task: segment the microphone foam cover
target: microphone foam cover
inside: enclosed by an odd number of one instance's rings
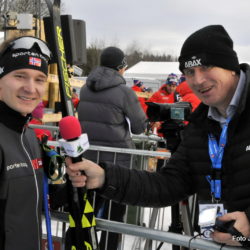
[[[65,117],[64,117],[60,120],[59,125],[60,133],[63,139],[68,140],[69,140],[80,137],[82,133],[82,131],[81,126],[79,121],[76,117],[72,116],[67,116]]]

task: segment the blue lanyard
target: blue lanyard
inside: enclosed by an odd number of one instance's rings
[[[214,135],[210,134],[209,133],[208,138],[209,154],[212,164],[213,171],[212,178],[210,175],[206,176],[206,177],[210,184],[211,193],[214,199],[218,201],[221,199],[221,174],[222,162],[224,151],[225,146],[227,142],[227,133],[228,125],[230,121],[231,118],[227,118],[226,121],[225,125],[224,125],[220,136],[219,145],[218,144]]]

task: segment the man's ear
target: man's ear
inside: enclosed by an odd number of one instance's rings
[[[125,73],[125,69],[127,68],[121,68],[123,69],[119,69],[118,72],[122,75]]]

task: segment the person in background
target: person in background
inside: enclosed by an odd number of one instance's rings
[[[127,66],[126,58],[122,50],[116,47],[107,47],[102,52],[100,58],[100,65],[90,72],[85,84],[80,91],[80,101],[77,109],[78,113],[78,117],[83,130],[88,134],[90,144],[93,145],[114,147],[123,148],[136,148],[131,137],[131,133],[136,134],[143,133],[146,127],[146,117],[141,107],[137,97],[133,90],[126,86],[126,82],[123,75]],[[116,158],[116,162],[129,169],[131,157],[126,154],[117,154],[115,159],[115,154],[111,152],[101,152],[99,156],[100,161],[113,162]],[[104,199],[97,195],[95,204],[97,215],[103,218],[108,218],[109,204],[109,200]],[[123,221],[123,217],[125,213],[125,205],[112,202],[111,209],[110,220]],[[109,233],[107,247],[110,250],[116,250],[119,242],[119,235],[115,233]],[[97,152],[93,151],[86,151],[85,157],[97,161]],[[102,232],[100,243],[100,248],[105,250],[106,232]]]
[[[192,112],[198,107],[201,102],[201,100],[196,96],[192,90],[188,85],[186,81],[184,76],[181,76],[179,80],[179,83],[176,89],[176,91],[180,96],[179,102],[180,101],[185,102],[189,102],[191,104],[192,108]]]
[[[178,77],[176,74],[172,73],[170,74],[169,74],[164,85],[161,86],[159,90],[152,95],[151,98],[149,98],[148,102],[163,103],[172,103],[177,102],[176,88],[178,84]]]
[[[217,210],[220,205],[220,211],[223,215],[217,219],[226,222],[233,221],[234,233],[225,233],[215,230],[210,236],[215,242],[231,245],[249,247],[250,227],[250,170],[249,166],[250,156],[250,66],[244,63],[240,64],[236,53],[233,48],[233,42],[228,33],[222,25],[209,25],[198,30],[189,36],[185,41],[182,47],[179,58],[179,69],[185,75],[187,83],[192,90],[202,102],[191,115],[189,119],[189,124],[185,127],[182,141],[165,166],[157,173],[121,168],[116,164],[101,162],[100,166],[90,161],[86,160],[78,164],[74,164],[67,158],[67,171],[74,186],[79,187],[85,186],[89,189],[98,189],[98,193],[104,197],[111,199],[119,203],[143,206],[152,206],[159,207],[173,205],[193,194],[197,193],[198,203]],[[78,176],[82,169],[86,175]]]
[[[32,118],[29,123],[30,124],[39,125],[43,125],[42,119],[44,114],[44,107],[43,102],[40,102],[37,106],[32,112]],[[41,142],[44,136],[48,137],[47,138],[47,140],[53,140],[52,134],[51,134],[50,130],[38,128],[34,128],[34,130],[38,139],[39,139]]]
[[[134,78],[133,83],[134,84],[131,88],[135,91],[140,92],[145,92],[146,88],[143,82],[139,80],[135,79]]]
[[[77,92],[75,88],[73,88],[72,91],[72,100],[74,108],[77,109],[77,107],[79,103],[79,98]]]
[[[161,86],[161,88],[150,97],[147,101],[147,102],[162,103],[174,103],[178,101],[178,95],[176,91],[176,88],[178,84],[178,77],[176,74],[172,73],[170,73],[167,78],[165,84]],[[162,122],[158,121],[151,123],[152,132],[153,131],[163,138],[163,134],[160,132],[159,132],[162,128]]]
[[[146,90],[146,88],[143,82],[139,80],[135,80],[137,79],[133,80],[134,85],[131,87],[133,91],[134,90],[136,92],[145,92]],[[146,99],[143,97],[138,96],[138,99],[142,108],[145,113],[146,113],[147,107],[147,105],[145,103]]]

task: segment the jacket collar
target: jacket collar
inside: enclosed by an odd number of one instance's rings
[[[23,116],[18,112],[12,109],[4,103],[5,102],[0,101],[0,123],[4,124],[7,127],[19,133],[21,133],[26,124],[28,124],[29,120],[30,120],[31,114],[27,115],[28,116]]]
[[[240,67],[246,75],[246,82],[243,93],[241,97],[241,102],[240,100],[239,106],[237,110],[238,113],[240,113],[245,109],[246,103],[248,98],[250,98],[250,66],[247,64],[241,64]]]

